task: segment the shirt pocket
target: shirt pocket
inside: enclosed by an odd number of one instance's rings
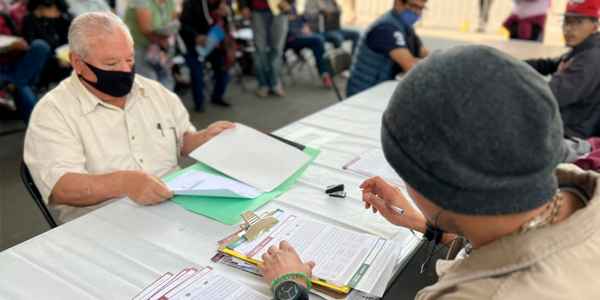
[[[176,165],[178,161],[180,154],[180,147],[178,138],[178,133],[174,121],[170,119],[163,119],[162,121],[156,124],[156,129],[155,136],[157,151],[160,155],[157,159],[162,163],[168,163],[172,165]]]

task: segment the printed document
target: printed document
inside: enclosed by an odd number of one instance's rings
[[[383,294],[383,291],[373,291],[375,284],[361,284],[363,278],[377,282],[388,265],[393,266],[395,260],[393,242],[369,234],[351,231],[340,227],[297,216],[279,210],[273,216],[280,220],[276,225],[257,239],[250,242],[242,240],[227,246],[231,249],[257,260],[262,260],[262,256],[271,245],[277,245],[283,240],[288,241],[295,249],[303,261],[313,261],[317,264],[313,270],[313,276],[338,286],[349,286],[355,288],[363,288],[364,292],[371,293],[375,292]]]

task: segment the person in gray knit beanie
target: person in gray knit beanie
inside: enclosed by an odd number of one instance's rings
[[[528,65],[491,48],[482,46],[463,46],[434,54],[411,70],[398,85],[383,116],[382,125],[382,144],[386,159],[406,183],[406,193],[379,177],[370,178],[361,185],[365,207],[381,215],[393,224],[422,232],[424,237],[435,245],[442,244],[449,245],[453,254],[458,241],[467,241],[460,258],[451,261],[441,260],[437,263],[438,282],[417,292],[416,300],[466,299],[596,299],[600,293],[597,277],[600,260],[600,192],[596,188],[600,182],[600,175],[591,172],[585,173],[573,165],[558,165],[566,156],[562,125],[557,102],[545,81]],[[279,247],[271,246],[260,269],[272,279],[296,272],[306,272],[315,266],[302,261],[291,245],[283,241]],[[436,248],[431,246],[430,254],[421,269],[428,263]]]
[[[562,123],[557,102],[546,81],[525,63],[514,59],[492,48],[480,46],[463,46],[446,51],[419,65],[417,70],[399,84],[383,116],[381,139],[386,159],[402,178],[412,187],[440,207],[459,213],[475,215],[493,215],[524,212],[540,206],[552,198],[557,188],[556,180],[553,171],[564,156]]]

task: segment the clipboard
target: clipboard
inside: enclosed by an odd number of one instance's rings
[[[261,261],[245,255],[229,247],[229,245],[233,244],[244,238],[249,241],[251,241],[261,234],[270,229],[278,222],[272,222],[273,217],[272,216],[276,211],[259,216],[252,212],[247,212],[241,215],[245,222],[240,227],[240,229],[219,242],[219,252],[234,257],[251,264],[258,265],[262,263]],[[340,286],[330,283],[323,279],[312,277],[311,281],[314,287],[323,292],[335,298],[343,298],[353,289],[348,285]],[[247,236],[248,232],[252,232],[251,236]]]
[[[348,286],[339,286],[329,283],[325,280],[318,278],[310,278],[314,288],[318,288],[319,290],[333,297],[342,298],[348,294],[349,294],[352,288]],[[238,252],[226,247],[220,250],[223,253],[255,265],[258,265],[263,262],[246,256]]]

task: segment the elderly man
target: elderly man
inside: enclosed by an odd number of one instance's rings
[[[234,126],[228,122],[217,122],[198,132],[190,122],[188,113],[178,97],[154,81],[135,75],[134,70],[134,47],[132,38],[127,28],[119,18],[112,13],[95,12],[81,15],[74,20],[69,30],[70,61],[74,69],[73,74],[45,96],[36,107],[32,115],[25,139],[24,158],[45,201],[58,211],[58,221],[66,222],[108,203],[112,199],[127,197],[140,204],[146,205],[155,204],[170,198],[173,194],[158,177],[177,169],[179,156],[188,154],[193,150],[224,130]]]
[[[393,80],[400,73],[408,72],[418,61],[428,55],[428,51],[424,46],[413,28],[414,24],[420,19],[422,12],[425,8],[427,0],[395,0],[393,9],[379,18],[366,32],[359,43],[355,56],[347,86],[347,97],[351,96],[387,80]]]
[[[438,53],[415,67],[400,83],[383,115],[381,138],[386,159],[407,184],[408,191],[417,208],[395,187],[377,177],[365,181],[361,186],[366,207],[378,212],[393,224],[420,231],[432,243],[448,243],[460,237],[470,242],[459,259],[437,262],[438,282],[420,291],[415,298],[421,300],[450,299],[596,299],[600,293],[597,274],[600,267],[600,176],[596,173],[582,171],[572,165],[557,166],[564,157],[562,124],[558,104],[544,79],[527,65],[494,49],[481,46],[465,46]],[[263,257],[263,273],[267,282],[274,284],[276,299],[307,299],[305,281],[315,265],[311,262],[303,263],[290,245],[284,242],[279,246],[270,248]],[[290,291],[297,291],[297,298],[288,297]]]

